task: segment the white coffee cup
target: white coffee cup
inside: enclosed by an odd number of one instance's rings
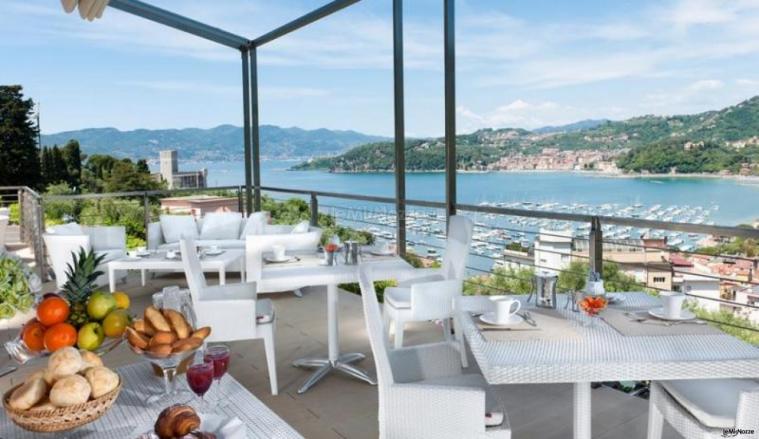
[[[219,252],[219,248],[218,245],[211,245],[209,249],[212,253],[217,253]]]
[[[679,292],[667,291],[659,294],[662,301],[664,317],[672,319],[678,318],[681,316],[682,306],[687,296]]]
[[[505,296],[490,296],[490,299],[493,303],[495,307],[495,319],[497,323],[506,323],[510,322],[512,316],[516,314],[521,308],[521,302],[515,299]]]
[[[281,245],[272,245],[272,249],[273,257],[276,260],[283,260],[286,258],[285,254],[286,250],[285,246]]]
[[[176,257],[176,252],[173,250],[167,250],[166,255],[167,258],[171,259],[175,259]]]
[[[131,250],[127,252],[127,256],[131,258],[137,258],[139,253],[135,250]]]

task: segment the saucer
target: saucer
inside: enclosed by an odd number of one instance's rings
[[[665,316],[663,307],[658,308],[651,309],[647,312],[652,316],[664,320],[678,321],[691,320],[695,319],[697,316],[692,312],[686,309],[682,309],[680,317],[672,318]]]
[[[287,254],[284,258],[280,259],[276,259],[272,256],[265,256],[264,259],[266,262],[273,263],[284,263],[293,261],[297,259],[295,256],[287,256]]]
[[[507,322],[502,323],[497,321],[495,312],[486,312],[478,318],[483,322],[490,325],[501,326],[514,325],[522,322],[523,318],[516,314],[512,314]]]
[[[214,251],[215,250],[205,250],[204,254],[208,256],[216,256],[220,255],[224,253],[224,250],[218,249]]]
[[[391,256],[395,254],[395,252],[393,251],[387,250],[389,251],[384,251],[381,249],[374,249],[369,251],[370,254],[376,256]]]
[[[607,293],[606,296],[607,300],[610,305],[618,304],[624,302],[625,298],[623,294]]]
[[[148,257],[152,254],[148,251],[144,251],[146,252],[138,252],[135,254],[139,257]]]

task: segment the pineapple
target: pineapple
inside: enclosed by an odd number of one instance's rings
[[[87,251],[82,248],[78,254],[73,254],[73,260],[71,264],[68,264],[66,274],[67,280],[63,287],[62,296],[66,298],[70,305],[70,314],[68,320],[69,323],[78,328],[87,323],[89,319],[86,308],[88,299],[95,289],[95,280],[104,273],[95,269],[103,260],[105,256],[95,256],[94,251]]]

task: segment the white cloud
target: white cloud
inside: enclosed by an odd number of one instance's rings
[[[459,106],[456,111],[459,119],[460,131],[468,132],[481,128],[494,128],[517,127],[530,129],[550,125],[562,125],[590,117],[590,113],[578,108],[559,104],[551,101],[529,102],[521,99],[517,99],[509,103],[501,105],[490,111],[479,113],[465,106]]]
[[[703,80],[696,81],[692,83],[688,86],[688,89],[697,92],[713,90],[724,88],[725,84],[723,81],[714,79],[707,79]]]

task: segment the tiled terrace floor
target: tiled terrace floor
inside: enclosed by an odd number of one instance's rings
[[[322,288],[304,289],[304,298],[298,298],[289,293],[270,295],[277,310],[277,357],[280,387],[279,396],[270,395],[263,345],[261,341],[237,342],[231,344],[233,355],[230,373],[306,438],[377,438],[377,392],[375,387],[335,374],[324,379],[304,395],[297,395],[297,389],[309,372],[291,367],[291,361],[304,356],[323,355],[326,351],[326,291]],[[500,385],[498,391],[506,406],[513,428],[513,437],[517,439],[562,439],[571,437],[572,398],[570,385]],[[645,437],[647,414],[647,401],[606,388],[593,389],[593,437],[601,439],[628,439]],[[360,297],[343,291],[340,296],[340,333],[342,350],[370,353],[362,316]],[[183,275],[164,275],[151,280],[146,288],[140,287],[138,277],[133,275],[121,288],[133,297],[133,311],[140,312],[150,302],[150,294],[167,285],[184,285]],[[432,323],[412,325],[407,331],[407,344],[438,340],[439,332]],[[106,356],[106,362],[113,367],[131,363],[139,360],[125,345]],[[7,388],[10,383],[22,379],[33,366],[27,366],[12,374],[0,379],[0,388]],[[374,372],[373,362],[370,355],[361,366]],[[667,426],[664,438],[680,438]],[[13,334],[5,333],[3,339]]]

